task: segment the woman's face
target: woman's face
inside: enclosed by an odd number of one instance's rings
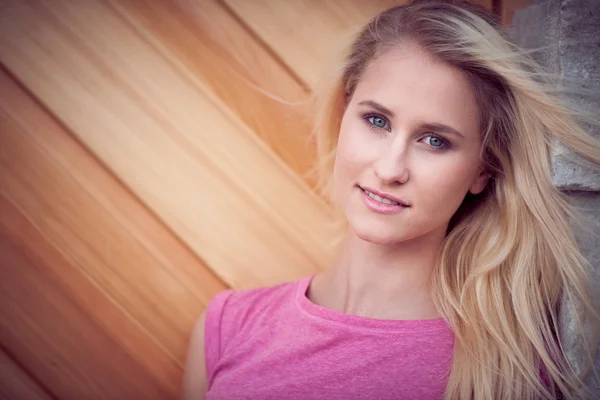
[[[389,244],[428,235],[444,236],[449,220],[458,208],[468,191],[477,194],[485,188],[489,176],[482,172],[479,154],[481,144],[477,103],[467,78],[458,70],[435,60],[413,44],[390,50],[372,62],[357,86],[343,116],[336,154],[333,182],[335,200],[341,207],[353,231],[359,238],[378,244]],[[401,199],[408,207],[383,204],[369,197],[361,188],[367,188]]]

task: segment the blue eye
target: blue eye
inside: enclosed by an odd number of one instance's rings
[[[430,134],[423,137],[426,138],[430,138],[428,146],[433,150],[436,151],[441,151],[447,149],[451,147],[449,142],[445,139],[439,136]]]
[[[362,117],[366,122],[369,128],[375,131],[382,129],[384,129],[391,132],[391,127],[388,120],[383,116],[379,114],[375,113],[367,113]],[[422,138],[430,138],[429,143],[427,143],[428,150],[433,151],[444,151],[449,149],[452,147],[450,142],[448,140],[441,136],[428,132],[429,133]]]
[[[440,147],[444,144],[442,140],[438,137],[434,136],[426,136],[430,138],[431,138],[430,143],[431,146],[432,144],[432,147]]]
[[[386,126],[386,122],[384,119],[377,117],[370,117],[374,120],[372,121],[373,125],[374,125],[378,127],[383,128]]]
[[[388,120],[384,117],[378,114],[369,113],[364,115],[363,118],[367,121],[371,128],[379,129],[383,129],[390,130],[387,126],[389,125]]]

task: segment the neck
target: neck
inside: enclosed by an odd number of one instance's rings
[[[436,257],[444,237],[440,234],[425,236],[391,245],[379,245],[364,241],[350,231],[342,244],[334,267],[323,274],[321,288],[329,287],[328,294],[324,289],[320,300],[328,307],[345,313],[379,319],[429,319],[441,317],[432,302],[430,292],[430,279]]]

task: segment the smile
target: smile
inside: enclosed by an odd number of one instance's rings
[[[364,189],[360,188],[362,195],[363,201],[368,208],[378,213],[387,214],[395,213],[403,210],[409,208],[397,202],[386,199],[379,196]]]
[[[364,193],[365,193],[370,197],[377,201],[381,202],[385,204],[395,205],[399,205],[399,203],[394,201],[388,200],[390,199],[383,198],[365,189],[363,189]]]

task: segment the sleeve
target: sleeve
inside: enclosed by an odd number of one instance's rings
[[[222,349],[225,345],[222,341],[222,320],[225,308],[235,290],[229,289],[216,294],[209,303],[206,309],[204,336],[206,370],[208,387],[211,386],[217,363],[221,357]]]

